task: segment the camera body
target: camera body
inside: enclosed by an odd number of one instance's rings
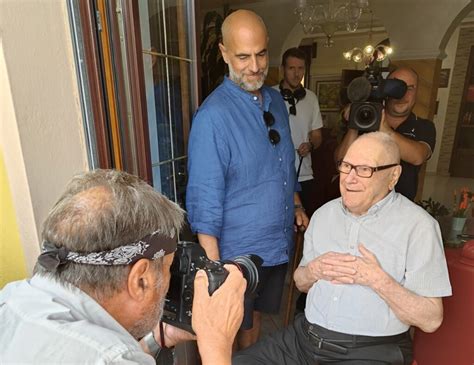
[[[363,76],[355,78],[348,86],[347,94],[351,104],[348,127],[363,132],[379,131],[385,99],[390,98],[400,99],[406,94],[407,86],[404,81],[397,79],[383,79],[380,68],[371,63],[366,68]]]
[[[203,248],[197,243],[193,242],[181,241],[178,244],[174,259],[170,269],[171,276],[169,289],[165,302],[163,314],[163,321],[193,333],[191,324],[192,316],[192,309],[194,294],[194,282],[195,276],[198,270],[203,270],[207,273],[209,285],[208,290],[211,296],[222,284],[230,273],[224,268],[224,264],[233,264],[239,267],[244,276],[247,281],[247,287],[246,294],[252,293],[256,290],[258,283],[258,269],[261,265],[263,261],[259,256],[253,255],[239,256],[231,260],[223,262],[210,260],[207,256]]]

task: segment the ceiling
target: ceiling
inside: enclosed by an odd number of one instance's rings
[[[379,31],[385,31],[389,34],[391,41],[395,42],[399,49],[405,50],[407,57],[416,57],[416,53],[420,52],[420,58],[436,58],[439,54],[439,47],[442,42],[443,37],[449,36],[449,27],[464,8],[465,14],[463,18],[473,13],[465,12],[466,8],[470,6],[474,9],[474,0],[370,0],[370,6],[373,11],[373,28]],[[302,31],[295,14],[296,0],[201,0],[197,2],[201,18],[208,10],[216,10],[222,12],[225,3],[232,9],[242,8],[252,10],[261,16],[267,26],[270,40],[269,45],[270,54],[275,56],[274,62],[277,62],[283,46],[290,44],[294,46],[295,39],[289,41],[288,37],[299,38],[298,42],[305,38],[316,38],[325,36],[321,33],[317,34],[305,35]],[[370,27],[371,13],[365,11],[360,21],[358,32],[365,31]],[[339,30],[334,36],[336,43],[338,37],[348,37],[348,32]],[[314,0],[319,3],[327,3],[327,0]],[[336,4],[344,0],[336,0]]]

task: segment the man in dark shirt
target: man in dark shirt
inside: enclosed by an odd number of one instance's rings
[[[385,108],[385,114],[380,126],[379,130],[387,133],[392,136],[396,142],[401,152],[401,159],[402,173],[395,190],[413,201],[417,192],[418,182],[418,175],[421,165],[430,158],[435,146],[436,132],[434,124],[431,121],[417,117],[412,111],[416,102],[417,89],[418,85],[418,75],[413,69],[402,67],[390,73],[388,79],[399,79],[404,81],[407,85],[407,90],[404,96],[400,99],[394,99],[390,98],[386,101]],[[340,160],[354,140],[358,137],[358,131],[354,129],[349,129],[343,139],[336,152],[336,159]]]

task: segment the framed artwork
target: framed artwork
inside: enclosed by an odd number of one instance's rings
[[[449,83],[450,71],[451,70],[447,68],[445,69],[441,69],[440,73],[439,84],[439,88],[447,88]]]
[[[341,83],[340,80],[333,80],[331,81],[321,80],[316,82],[316,93],[318,97],[320,109],[322,111],[339,111],[340,107],[340,99],[339,101]]]

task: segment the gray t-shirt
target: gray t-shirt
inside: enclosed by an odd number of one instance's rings
[[[370,208],[366,215],[356,217],[345,209],[340,198],[331,201],[314,213],[305,235],[303,257],[299,266],[305,266],[313,259],[329,251],[345,253],[361,256],[358,250],[358,244],[363,243],[368,250],[375,254],[382,268],[405,288],[419,295],[427,297],[440,297],[452,295],[439,226],[437,222],[421,208],[403,196],[392,191],[382,200]],[[401,322],[383,299],[368,287],[359,285],[337,285],[324,280],[318,280],[311,288],[308,293],[305,312],[308,321],[332,330],[349,334],[376,336],[386,336],[401,333],[407,330],[409,326]]]

